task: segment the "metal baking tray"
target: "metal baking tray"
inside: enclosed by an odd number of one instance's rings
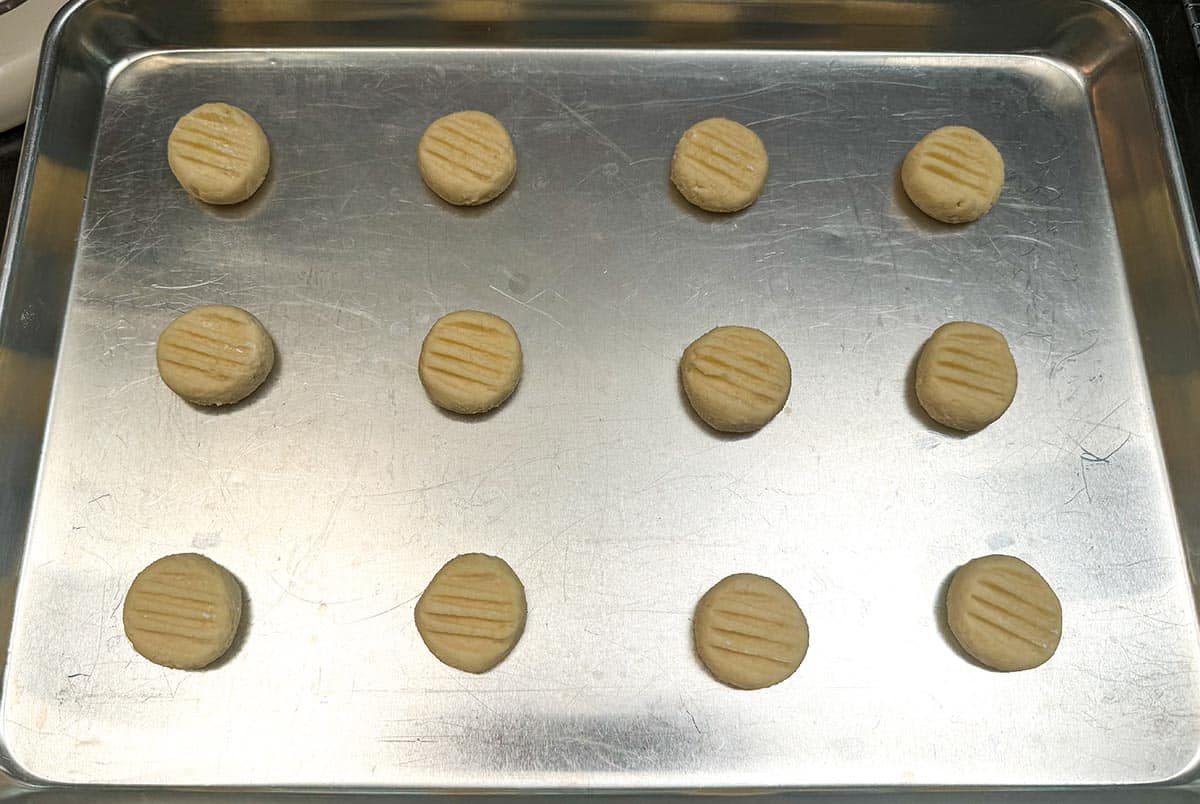
[[[1193,584],[1200,518],[1200,333],[1195,232],[1151,44],[1137,19],[1107,0],[567,3],[485,0],[299,2],[96,0],[71,4],[50,29],[5,256],[0,342],[0,516],[5,657],[0,728],[7,774],[29,784],[365,790],[756,790],[1176,784],[1193,778],[1200,739],[1200,648]],[[248,591],[249,620],[234,656],[206,673],[168,671],[138,658],[123,637],[119,610],[129,581],[149,560],[199,550],[233,570]],[[1064,602],[1064,640],[1050,663],[1026,673],[990,673],[961,656],[941,623],[945,580],[965,560],[992,552],[1014,553],[1040,568]],[[811,652],[791,680],[761,692],[732,691],[709,678],[690,648],[690,611],[712,582],[739,570],[772,575],[795,595],[812,625]],[[414,601],[442,562],[469,550],[504,556],[527,585],[529,624],[517,650],[492,673],[471,677],[438,664],[411,622]],[[267,387],[235,410],[197,411],[162,387],[153,361],[156,335],[181,310],[218,301],[248,308],[273,332],[281,359]],[[795,384],[785,412],[753,437],[721,438],[692,418],[677,384],[677,359],[687,342],[720,323],[759,326],[790,354]],[[987,322],[1007,334],[1020,370],[1020,391],[1009,413],[982,433],[960,438],[931,426],[910,394],[913,358],[932,329],[954,318]],[[465,422],[427,402],[414,369],[421,338],[439,314],[464,307],[491,310],[512,321],[524,344],[526,370],[518,393],[496,414]],[[179,114],[214,98],[244,106],[262,123],[274,152],[270,180],[249,204],[209,209],[188,199],[168,172],[164,140]],[[976,225],[946,228],[921,217],[897,189],[898,162],[923,133],[950,122],[976,126],[998,144],[1008,168],[1000,204]],[[509,127],[521,160],[512,190],[480,210],[449,209],[422,186],[413,156],[428,121],[461,108],[486,109]],[[720,114],[752,126],[772,156],[762,199],[732,218],[698,214],[673,194],[666,173],[674,141],[691,122]]]

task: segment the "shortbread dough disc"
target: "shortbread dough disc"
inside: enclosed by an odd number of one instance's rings
[[[522,349],[516,333],[507,321],[489,313],[469,310],[450,313],[436,321],[424,340],[418,364],[419,376],[431,400],[440,407],[461,414],[478,414],[492,409],[503,403],[515,390],[522,374]]]
[[[730,686],[743,689],[757,689],[777,684],[790,676],[804,660],[809,644],[809,632],[806,618],[788,591],[771,579],[753,574],[735,574],[724,579],[709,590],[697,605],[693,626],[694,643],[699,657],[716,679]]]
[[[516,172],[516,156],[512,141],[502,124],[491,115],[478,111],[461,111],[438,119],[427,128],[418,145],[418,166],[423,179],[430,189],[448,203],[456,205],[479,205],[495,199],[509,186]]]
[[[126,635],[137,652],[154,663],[168,667],[189,670],[201,669],[224,655],[231,645],[239,627],[243,603],[241,586],[229,571],[206,557],[196,554],[177,554],[159,558],[136,576],[124,601],[123,622]]]
[[[947,126],[929,133],[914,146],[904,160],[901,176],[906,193],[916,206],[931,217],[946,223],[964,223],[976,220],[988,212],[998,199],[1004,183],[1004,162],[999,152],[987,138],[973,129],[962,126]]]
[[[995,421],[1007,410],[1014,398],[1017,387],[1017,368],[1004,336],[989,326],[969,322],[951,322],[938,328],[924,345],[916,369],[916,394],[921,405],[934,420],[948,427],[967,432],[979,430]]]
[[[258,388],[271,371],[275,356],[273,343],[265,328],[253,315],[239,308],[225,305],[196,307],[176,319],[158,336],[157,365],[163,380],[175,392],[189,402],[200,405],[223,405],[238,402]]]
[[[1038,572],[1022,560],[1006,555],[991,555],[972,560],[956,571],[947,593],[947,615],[949,627],[962,648],[982,663],[996,670],[1011,671],[1031,669],[1044,663],[1053,655],[1060,641],[1062,626],[1062,610],[1058,597]]]
[[[695,124],[684,133],[678,142],[672,159],[671,180],[679,191],[691,204],[708,211],[725,213],[738,211],[754,203],[762,191],[768,171],[768,155],[759,137],[745,126],[724,118],[711,118]]]
[[[206,103],[183,116],[176,124],[168,139],[168,161],[172,171],[180,183],[190,194],[207,203],[222,205],[239,203],[251,197],[261,185],[269,169],[270,161],[269,145],[265,134],[251,115],[239,108],[225,103]]]
[[[493,668],[505,658],[520,639],[526,619],[526,601],[523,585],[506,562],[496,557],[475,553],[461,555],[448,562],[433,578],[415,606],[415,619],[418,630],[428,649],[442,662],[457,669],[473,673],[483,673]]]
[[[770,421],[783,407],[790,393],[791,369],[787,356],[771,337],[756,329],[738,326],[723,326],[712,330],[689,345],[683,354],[680,366],[683,385],[693,409],[707,424],[719,431],[741,433],[757,430]]]

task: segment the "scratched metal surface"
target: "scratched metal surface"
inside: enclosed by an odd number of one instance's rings
[[[110,79],[100,118],[4,677],[2,733],[11,773],[73,783],[431,788],[738,787],[1155,783],[1189,772],[1200,736],[1196,616],[1107,179],[1088,83],[1071,65],[1027,56],[613,49],[447,49],[156,53],[123,66]],[[122,636],[120,608],[129,581],[149,560],[174,551],[201,551],[234,571],[249,596],[247,627],[232,657],[207,673],[171,672],[140,659]],[[991,551],[1018,555],[1038,567],[1063,599],[1064,641],[1052,661],[1031,673],[991,674],[961,656],[942,625],[939,600],[956,565]],[[811,623],[812,650],[791,680],[761,692],[735,692],[710,679],[690,650],[690,613],[698,597],[721,576],[746,571],[771,575],[792,591]],[[437,663],[412,624],[413,603],[438,566],[467,550],[504,556],[526,583],[530,616],[522,642],[493,673],[471,677]],[[273,333],[280,357],[271,380],[248,404],[218,412],[192,409],[162,386],[154,367],[155,336],[176,313],[217,301],[250,309]],[[784,413],[754,437],[720,438],[691,416],[677,384],[677,359],[686,343],[717,324],[755,325],[776,337],[793,362],[793,392]],[[953,318],[988,322],[1009,336],[1021,383],[1011,410],[987,431],[963,439],[930,426],[910,395],[912,362],[930,331]],[[512,321],[524,344],[526,371],[516,395],[496,414],[468,422],[442,414],[425,399],[414,368],[421,339],[437,316],[460,307],[490,310]],[[189,201],[168,172],[164,140],[178,114],[212,98],[238,103],[257,117],[273,144],[271,178],[245,209],[213,210]],[[1006,157],[1006,189],[996,209],[972,227],[933,226],[898,195],[895,172],[908,147],[932,127],[965,122],[987,133]],[[456,108],[485,108],[509,127],[521,161],[512,190],[482,210],[452,210],[426,191],[415,168],[415,143],[431,118]],[[732,218],[696,214],[670,190],[666,167],[675,139],[693,121],[720,114],[751,125],[771,153],[771,174],[759,203]]]

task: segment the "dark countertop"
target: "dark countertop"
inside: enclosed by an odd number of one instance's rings
[[[1192,36],[1183,0],[1125,0],[1126,5],[1139,15],[1150,31],[1159,57],[1178,143],[1190,190],[1194,208],[1200,208],[1200,107],[1196,102],[1200,88],[1200,60]],[[18,128],[0,134],[0,222],[7,220],[14,183],[22,130]]]
[[[1196,102],[1200,97],[1200,56],[1197,52],[1183,3],[1178,0],[1125,0],[1126,5],[1138,14],[1151,32],[1162,70],[1176,136],[1188,183],[1194,209],[1200,208],[1200,110]]]
[[[15,182],[23,128],[18,128],[0,134],[0,225],[7,221]],[[0,230],[0,245],[4,240],[5,232]]]

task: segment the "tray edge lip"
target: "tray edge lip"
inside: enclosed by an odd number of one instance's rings
[[[57,68],[55,50],[69,21],[81,7],[98,0],[72,0],[58,11],[49,24],[39,49],[39,62],[24,134],[13,192],[13,201],[6,228],[5,246],[0,253],[0,310],[4,309],[9,278],[17,251],[17,245],[24,226],[27,209],[27,201],[34,179],[34,153],[38,150],[45,125],[45,109],[49,102],[51,79]]]
[[[56,12],[47,28],[39,49],[37,72],[22,143],[11,208],[6,226],[4,246],[0,253],[0,312],[7,306],[10,286],[29,211],[29,199],[36,176],[35,168],[46,123],[45,111],[49,104],[54,75],[58,68],[57,49],[67,26],[79,9],[98,0],[72,0]],[[21,790],[34,791],[58,787],[58,783],[30,772],[19,762],[10,747],[7,737],[0,731],[0,779],[5,779]],[[0,724],[8,706],[3,694],[6,684],[12,628],[15,624],[15,617],[0,625],[4,630],[5,653],[0,659]],[[15,550],[16,582],[11,593],[15,601],[26,558],[26,540],[23,534],[19,550]]]
[[[1166,93],[1160,58],[1148,28],[1138,15],[1120,0],[1087,0],[1096,5],[1104,8],[1122,23],[1133,39],[1145,77],[1145,84],[1162,136],[1157,148],[1165,159],[1167,173],[1166,182],[1172,194],[1185,256],[1190,264],[1190,273],[1195,286],[1200,287],[1200,227],[1197,223],[1196,208],[1192,200]],[[1150,785],[1155,787],[1200,790],[1200,743],[1195,747],[1189,762],[1171,774]],[[1192,589],[1193,609],[1196,623],[1200,624],[1200,591],[1193,580]],[[1172,486],[1170,493],[1173,498],[1176,492]],[[1183,546],[1185,553],[1188,546],[1185,541]]]

